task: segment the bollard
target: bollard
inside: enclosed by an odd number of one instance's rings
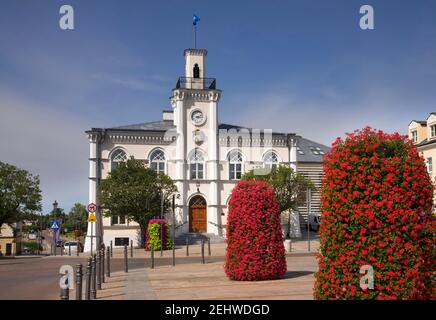
[[[76,264],[76,300],[82,300],[82,279],[83,275],[82,264]]]
[[[92,272],[92,258],[88,258],[87,260],[86,273],[86,279],[85,296],[85,300],[90,300],[91,298],[91,290]]]
[[[71,245],[69,245],[69,256],[71,256]]]
[[[201,239],[201,262],[202,264],[206,263],[204,261],[204,239]]]
[[[60,255],[63,256],[64,247],[63,242],[60,247],[61,252]]]
[[[154,260],[154,247],[152,246],[150,246],[151,262],[151,267],[153,270],[155,265]]]
[[[61,289],[60,292],[60,296],[61,300],[69,300],[69,288],[65,288],[67,289]]]
[[[131,239],[130,244],[131,258],[133,258],[133,239],[132,241]]]
[[[80,245],[80,241],[77,241],[77,245],[76,256],[79,257],[79,252],[81,243]]]
[[[101,267],[102,283],[105,283],[105,254],[104,245],[101,249]]]
[[[96,299],[96,278],[96,254],[94,254],[92,258],[92,271],[91,288],[91,299]]]
[[[172,249],[172,265],[175,266],[175,244],[173,240]]]
[[[101,252],[102,251],[98,250],[96,252],[96,278],[97,290],[101,290]]]
[[[110,244],[110,256],[112,259],[113,255],[113,242],[111,239]]]
[[[128,257],[127,248],[127,244],[125,244],[124,247],[124,270],[127,274],[128,270]]]
[[[111,248],[107,247],[107,259],[106,257],[107,265],[107,277],[110,277],[110,249]]]
[[[189,237],[186,237],[186,256],[189,256]]]
[[[208,238],[208,256],[211,256],[211,245],[210,238]]]

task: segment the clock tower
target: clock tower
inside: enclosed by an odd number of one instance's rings
[[[222,92],[216,88],[216,79],[206,77],[206,63],[207,49],[186,49],[184,53],[185,61],[185,76],[179,78],[171,98],[171,103],[174,110],[174,123],[177,135],[175,146],[174,160],[176,169],[174,179],[179,192],[181,196],[177,203],[178,211],[178,225],[182,221],[190,222],[183,226],[181,232],[196,232],[222,234],[221,225],[221,215],[218,211],[220,202],[219,189],[219,183],[220,175],[219,171],[218,136],[218,103]],[[194,206],[200,203],[204,204],[204,211],[193,210]]]

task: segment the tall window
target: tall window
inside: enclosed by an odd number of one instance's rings
[[[229,166],[229,179],[232,180],[237,180],[241,178],[242,172],[242,162],[243,160],[241,152],[235,150],[230,152],[228,156]]]
[[[412,134],[412,138],[413,142],[415,142],[416,144],[417,140],[418,137],[417,136],[417,131],[412,131],[411,134]]]
[[[272,151],[268,151],[264,156],[263,162],[265,167],[269,167],[269,168],[273,169],[277,168],[278,164],[278,157],[276,153]]]
[[[204,177],[204,159],[203,155],[201,151],[195,148],[190,158],[190,175],[191,179],[203,179]]]
[[[118,167],[119,163],[127,161],[127,156],[126,152],[121,149],[117,149],[112,153],[111,160],[111,170],[112,170]]]
[[[427,160],[427,164],[429,174],[430,173],[432,173],[432,157],[428,157]]]
[[[435,137],[436,135],[436,125],[432,125],[431,128],[431,137]]]
[[[193,77],[196,78],[200,78],[200,69],[198,65],[199,64],[195,64],[193,70]]]
[[[165,155],[163,151],[161,150],[155,150],[150,156],[150,160],[151,164],[150,166],[152,170],[156,171],[158,173],[165,173]]]

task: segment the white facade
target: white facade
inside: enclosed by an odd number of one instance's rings
[[[225,232],[228,201],[232,190],[240,175],[251,169],[280,164],[290,165],[294,170],[305,170],[311,173],[316,172],[315,180],[319,179],[322,169],[322,159],[327,147],[294,134],[275,133],[271,130],[255,130],[219,123],[219,105],[222,92],[216,88],[216,79],[206,78],[206,61],[207,51],[203,49],[186,49],[184,53],[185,57],[185,76],[179,79],[170,99],[172,110],[163,111],[163,120],[107,129],[93,129],[88,131],[90,147],[89,201],[99,205],[98,192],[100,179],[104,179],[116,162],[131,157],[142,160],[153,169],[165,172],[174,180],[180,196],[176,204],[176,216],[177,234],[192,232],[200,232],[223,236]],[[101,208],[97,213],[98,222],[92,232],[107,245],[112,241],[115,246],[132,239],[137,245],[140,239],[138,224],[117,218],[102,217]],[[192,207],[199,199],[206,204],[205,211],[191,211]],[[85,251],[89,251],[91,244],[91,225],[89,225]]]

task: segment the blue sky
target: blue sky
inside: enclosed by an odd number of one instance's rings
[[[343,133],[368,125],[391,132],[396,131],[405,133],[411,119],[426,119],[429,112],[435,111],[436,95],[436,0],[400,1],[389,0],[369,1],[342,0],[296,1],[211,1],[67,0],[63,1],[1,0],[0,9],[0,160],[14,164],[40,175],[46,212],[55,198],[67,211],[75,201],[87,203],[88,145],[84,131],[91,127],[107,127],[161,119],[161,109],[170,109],[169,97],[178,77],[184,73],[183,49],[193,46],[191,17],[194,12],[201,18],[198,34],[198,46],[208,49],[207,76],[216,78],[223,95],[220,106],[220,121],[258,128],[271,128],[279,131],[294,132],[327,145]],[[75,10],[75,31],[64,31],[59,28],[59,9],[62,4],[71,4]],[[375,12],[375,31],[362,31],[359,27],[359,7],[364,4],[373,5]]]

